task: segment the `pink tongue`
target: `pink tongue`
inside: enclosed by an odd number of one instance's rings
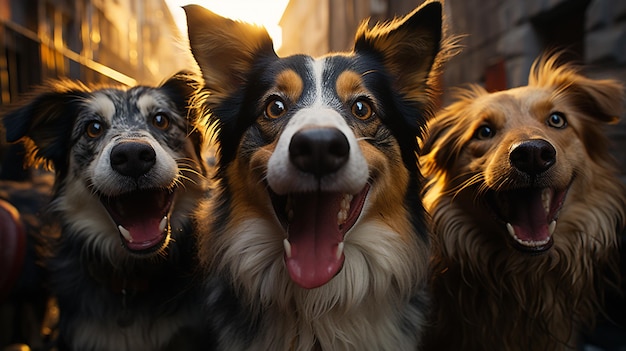
[[[160,243],[166,234],[166,230],[160,230],[160,223],[166,215],[169,205],[169,196],[167,192],[156,190],[148,190],[146,191],[139,191],[123,195],[110,202],[109,206],[111,215],[117,224],[125,228],[129,233],[132,240],[125,238],[126,246],[133,250],[142,250],[150,248]]]
[[[324,285],[334,277],[343,265],[344,258],[343,254],[338,257],[336,255],[338,244],[343,241],[343,235],[340,231],[337,222],[337,215],[340,209],[343,194],[318,192],[304,194],[292,195],[291,201],[293,208],[293,215],[288,231],[291,248],[291,256],[285,258],[288,271],[292,280],[304,288],[314,288]]]
[[[124,227],[128,230],[132,238],[132,242],[127,240],[126,244],[128,248],[135,250],[141,250],[149,248],[161,242],[165,234],[165,231],[159,229],[159,225],[162,219],[163,218],[143,218],[143,219],[125,223]]]
[[[550,235],[549,230],[548,215],[543,207],[541,197],[541,189],[537,190],[530,190],[526,189],[516,197],[512,197],[511,205],[512,209],[511,223],[515,230],[516,236],[520,239],[526,241],[545,241]]]

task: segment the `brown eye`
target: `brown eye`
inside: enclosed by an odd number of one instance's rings
[[[271,100],[270,100],[265,109],[265,114],[268,118],[275,119],[282,117],[286,112],[287,110],[285,104],[283,100],[279,98],[275,98]]]
[[[163,113],[156,113],[153,118],[152,123],[155,127],[159,129],[164,130],[168,128],[170,124],[170,121],[167,115]]]
[[[561,129],[566,127],[567,125],[567,121],[564,115],[560,112],[555,112],[551,114],[547,120],[547,124],[552,127],[554,128]]]
[[[363,100],[356,100],[353,105],[351,109],[352,113],[357,119],[365,120],[372,116],[372,109],[370,105],[367,101]]]
[[[92,138],[96,138],[100,136],[104,132],[104,128],[100,122],[96,121],[90,121],[86,128],[86,133],[88,137]]]
[[[486,125],[483,125],[477,129],[474,135],[475,138],[480,140],[484,140],[492,138],[495,134],[495,130],[493,130],[490,126]]]

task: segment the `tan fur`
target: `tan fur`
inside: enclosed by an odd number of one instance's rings
[[[579,328],[592,322],[601,305],[601,292],[597,285],[603,281],[605,271],[616,259],[616,229],[624,226],[626,201],[623,188],[607,150],[607,140],[602,131],[602,123],[616,121],[622,110],[623,88],[613,80],[593,80],[583,76],[571,66],[557,64],[558,56],[546,56],[536,62],[531,72],[528,86],[491,94],[479,87],[461,91],[457,101],[444,110],[429,124],[430,136],[424,142],[424,156],[420,159],[429,182],[425,195],[425,205],[432,215],[433,243],[432,274],[436,311],[427,344],[429,350],[558,350],[574,348]],[[515,187],[507,154],[515,143],[530,138],[543,138],[556,148],[557,160],[550,170],[552,185],[561,187],[571,186],[560,212],[553,238],[555,244],[546,252],[534,255],[514,249],[504,224],[485,207],[486,193]],[[557,129],[547,126],[546,120],[554,110],[561,112],[567,117],[568,128]],[[475,130],[486,123],[495,127],[495,136],[488,140],[475,140]]]
[[[416,139],[433,104],[431,82],[436,72],[429,72],[447,58],[448,51],[441,26],[441,3],[429,0],[410,20],[400,19],[369,29],[365,26],[360,29],[352,52],[336,53],[317,58],[298,55],[285,60],[285,65],[276,65],[277,58],[266,35],[255,36],[255,28],[242,24],[225,39],[220,35],[231,31],[233,22],[193,6],[186,7],[191,49],[204,75],[209,95],[206,102],[216,123],[220,145],[215,190],[195,215],[200,233],[199,253],[208,278],[225,279],[234,307],[218,326],[220,348],[230,350],[414,350],[420,342],[428,298],[425,293],[428,274],[428,242],[418,188],[422,186],[415,160]],[[356,210],[334,253],[343,260],[331,277],[318,285],[309,287],[294,279],[294,269],[289,266],[291,225],[298,222],[280,218],[284,209],[275,210],[274,206],[291,207],[274,200],[280,196],[290,200],[312,192],[355,195]],[[349,157],[343,166],[320,176],[294,166],[290,146],[296,133],[313,128],[335,130],[344,135],[349,146]],[[278,113],[267,116],[268,103],[280,98],[288,112],[284,117]],[[339,211],[327,217],[311,219],[329,228],[340,221]],[[227,49],[240,65],[224,65],[220,60]],[[355,102],[364,103],[363,114],[354,113]],[[382,73],[380,87],[369,74],[376,76]],[[237,92],[237,82],[243,82]]]

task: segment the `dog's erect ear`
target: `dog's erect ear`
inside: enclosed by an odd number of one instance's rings
[[[236,91],[246,80],[246,75],[250,70],[255,59],[268,55],[276,56],[271,38],[265,29],[251,24],[235,21],[220,16],[198,5],[188,5],[183,7],[187,16],[188,34],[192,53],[201,69],[206,87],[213,96],[219,99]]]
[[[80,101],[87,97],[88,90],[83,84],[67,81],[53,83],[46,87],[40,92],[27,99],[26,104],[11,110],[1,118],[6,132],[6,140],[11,143],[21,141],[25,144],[27,151],[27,157],[26,161],[28,165],[47,164],[51,163],[58,169],[64,168],[67,158],[73,124],[78,112]]]
[[[542,56],[533,63],[529,77],[529,85],[549,87],[554,87],[572,96],[572,102],[587,116],[605,123],[616,123],[623,112],[624,104],[624,86],[616,80],[604,79],[598,80],[585,77],[572,65],[559,63],[560,55],[556,53]]]
[[[385,66],[396,80],[393,87],[402,94],[404,98],[418,102],[425,106],[431,103],[428,81],[434,67],[435,61],[440,50],[442,35],[442,5],[438,2],[428,2],[403,18],[384,24],[378,24],[369,30],[367,22],[362,24],[357,33],[354,49],[356,53],[370,53],[381,57]]]

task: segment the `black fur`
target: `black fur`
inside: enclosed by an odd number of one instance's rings
[[[14,109],[3,117],[8,142],[25,142],[30,164],[47,164],[55,170],[56,178],[51,210],[61,223],[62,235],[53,245],[53,254],[45,261],[51,277],[51,287],[58,300],[60,315],[58,346],[60,350],[184,350],[210,349],[210,337],[203,328],[199,283],[195,280],[196,266],[196,245],[188,215],[205,191],[207,169],[203,161],[203,135],[197,128],[201,117],[193,102],[197,97],[199,85],[191,74],[179,73],[157,87],[136,86],[129,89],[114,87],[87,87],[79,83],[66,81],[54,82],[34,94],[25,105]],[[130,207],[126,210],[115,209],[122,218],[110,217],[104,205],[120,194],[150,191],[175,192],[172,208],[167,212],[166,235],[164,246],[144,251],[137,249],[131,250],[117,226],[125,225],[124,213],[142,211]],[[158,147],[155,163],[169,162],[174,178],[163,181],[161,172],[151,170],[135,178],[121,175],[110,170],[109,162],[97,163],[114,144],[138,141]],[[145,204],[135,201],[134,207],[146,207],[145,212],[158,208],[146,197]],[[117,180],[111,183],[108,175],[102,175],[103,169]]]

